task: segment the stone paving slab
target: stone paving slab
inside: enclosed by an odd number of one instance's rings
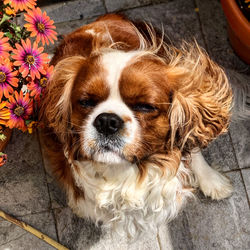
[[[121,0],[123,1],[117,0],[104,0],[105,2],[106,7],[108,12],[114,12],[116,11],[128,9],[141,6],[150,4],[151,2],[151,0]]]
[[[168,233],[165,228],[162,228],[159,237],[155,234],[149,234],[145,236],[141,239],[134,243],[129,244],[126,238],[115,234],[111,235],[111,232],[103,230],[101,227],[97,227],[91,222],[85,219],[80,218],[73,214],[70,208],[63,208],[59,209],[55,209],[59,239],[61,243],[71,249],[83,249],[100,250],[104,249],[109,250],[128,250],[159,250],[161,249],[172,250],[170,241],[164,241],[167,237],[162,233]],[[159,242],[165,246],[160,248]]]
[[[250,168],[246,169],[242,169],[242,171],[241,169],[242,175],[246,189],[248,196],[248,201],[250,201]]]
[[[29,233],[17,226],[0,218],[0,250],[5,250],[9,249],[10,250],[14,249],[23,250],[33,250],[35,249],[43,250],[55,249],[45,242],[41,240],[35,236]],[[57,240],[56,232],[55,227],[55,222],[53,216],[51,212],[46,212],[44,213],[34,214],[23,216],[17,218],[27,223],[55,240]]]
[[[221,201],[212,201],[201,194],[198,197],[197,202],[191,201],[188,203],[182,214],[177,217],[169,226],[171,234],[172,242],[174,249],[196,250],[205,249],[211,249],[230,250],[237,249],[242,250],[249,249],[250,245],[250,216],[248,203],[241,176],[240,171],[235,171],[227,174],[233,182],[234,190],[233,196],[228,199],[225,199]]]
[[[239,168],[237,160],[235,156],[235,154],[232,142],[230,137],[229,132],[225,134],[220,136],[215,140],[211,143],[209,145],[206,149],[202,151],[203,155],[211,167],[212,166],[218,168],[218,166],[221,171],[228,171]]]
[[[250,167],[250,120],[242,120],[244,121],[233,122],[230,126],[230,132],[232,136],[232,139],[236,154],[240,169],[241,168]]]
[[[47,181],[50,195],[51,203],[51,207],[52,209],[59,208],[67,207],[67,203],[66,196],[65,192],[63,190],[55,179],[55,178],[48,174],[46,174]]]
[[[180,44],[183,40],[192,41],[194,37],[202,47],[205,47],[204,41],[200,29],[199,21],[197,15],[195,11],[195,6],[192,0],[179,0],[177,1],[168,1],[170,2],[155,5],[138,8],[125,11],[124,12],[127,16],[136,20],[142,20],[150,22],[155,26],[160,29],[163,27],[167,36],[172,41],[174,45]]]
[[[60,243],[71,249],[87,249],[91,246],[99,241],[102,233],[101,229],[96,227],[93,223],[86,220],[78,217],[72,213],[71,208],[65,208],[55,209],[55,215],[57,226],[58,231],[58,235]]]
[[[53,19],[55,23],[57,23],[75,20],[84,19],[99,15],[102,15],[106,13],[103,2],[102,0],[77,0],[73,1],[70,1],[62,3],[52,6],[43,7],[43,11],[44,9],[52,20]]]
[[[202,28],[206,43],[208,51],[211,56],[216,62],[225,67],[233,69],[240,72],[246,72],[250,73],[250,67],[241,60],[234,52],[230,44],[227,33],[227,22],[225,17],[219,0],[195,0],[199,9],[199,14]]]
[[[146,235],[134,243],[128,243],[126,238],[123,237],[118,235],[113,234],[112,236],[110,232],[105,232],[99,242],[89,248],[91,250],[104,250],[102,249],[109,250],[118,250],[116,249],[123,250],[161,250],[159,243],[157,240],[157,235],[155,234]],[[170,250],[170,248],[168,248],[169,242],[168,243],[168,244],[164,246],[164,248],[162,249]]]
[[[235,152],[238,162],[240,168],[250,167],[250,117],[246,116],[242,118],[238,116],[238,113],[236,109],[233,114],[233,118],[231,123],[230,126],[230,132]],[[233,89],[240,88],[245,94],[246,96],[247,94],[249,99],[250,95],[250,76],[245,74],[241,74],[231,70],[226,70],[226,72]],[[248,102],[248,106],[249,108],[249,104]]]
[[[0,208],[5,211],[15,216],[19,216],[46,211],[50,208],[50,202],[43,164],[38,142],[35,135],[28,135],[16,130],[15,129],[11,139],[5,151],[8,155],[8,160],[7,164],[0,168],[0,192],[1,196],[0,203]]]
[[[107,10],[107,12],[115,12],[119,11],[133,8],[140,7],[147,5],[157,4],[172,1],[170,0],[121,0],[104,0],[105,5]]]
[[[236,120],[237,121],[232,122],[230,126],[230,131],[232,138],[233,143],[240,169],[241,168],[250,167],[250,116],[249,118]]]

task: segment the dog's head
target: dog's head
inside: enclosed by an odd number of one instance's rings
[[[86,159],[98,162],[119,164],[125,161],[138,164],[142,170],[143,162],[147,161],[158,162],[167,160],[166,156],[174,152],[185,152],[197,147],[205,147],[209,142],[227,129],[231,104],[231,92],[225,75],[222,69],[208,58],[205,52],[196,45],[185,44],[181,49],[166,46],[160,57],[157,49],[150,47],[138,50],[126,51],[115,49],[101,49],[87,57],[73,56],[62,59],[56,64],[54,73],[49,83],[43,106],[43,115],[47,125],[51,127],[73,159]]]

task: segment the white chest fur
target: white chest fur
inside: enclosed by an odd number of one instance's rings
[[[159,168],[153,165],[148,166],[148,172],[146,177],[142,183],[138,185],[138,169],[135,165],[129,164],[110,165],[104,164],[93,164],[93,162],[82,162],[74,161],[71,166],[74,178],[77,186],[84,191],[85,199],[75,200],[70,189],[68,194],[69,204],[75,213],[81,217],[90,217],[94,222],[103,221],[105,225],[111,226],[114,230],[120,233],[124,232],[131,237],[137,237],[142,231],[155,230],[159,224],[163,223],[172,219],[176,216],[187,196],[192,196],[191,189],[184,188],[185,184],[186,178],[192,178],[191,174],[181,162],[176,176],[170,178],[167,174],[163,175]]]

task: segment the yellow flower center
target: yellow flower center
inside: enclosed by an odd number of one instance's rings
[[[37,28],[40,32],[44,32],[45,30],[45,25],[42,23],[37,23]]]
[[[16,114],[18,116],[22,116],[24,113],[24,108],[21,106],[17,106],[14,110],[14,114]]]
[[[27,55],[26,60],[27,63],[31,65],[33,65],[35,62],[35,58],[31,55]]]
[[[6,78],[6,74],[5,73],[1,71],[0,74],[0,83],[1,83],[5,82]]]
[[[44,88],[45,86],[46,88],[47,82],[47,78],[46,77],[42,77],[44,78],[40,79],[40,86]]]

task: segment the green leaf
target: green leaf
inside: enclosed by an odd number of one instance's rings
[[[16,35],[18,39],[21,39],[22,37],[20,33],[17,33]]]
[[[2,23],[3,23],[11,18],[12,17],[5,14],[3,14],[3,16],[0,22],[0,25],[2,25]]]
[[[25,122],[26,126],[30,124],[32,121],[33,120],[25,120]]]
[[[9,32],[6,32],[5,35],[6,36],[11,39],[12,37],[13,39],[13,35]]]

